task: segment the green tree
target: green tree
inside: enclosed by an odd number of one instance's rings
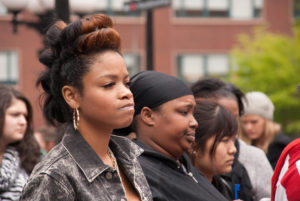
[[[284,131],[293,136],[300,135],[300,104],[299,89],[298,85],[300,85],[300,26],[296,24],[294,28],[294,33],[292,37],[272,33],[268,32],[266,28],[257,28],[252,36],[246,35],[240,35],[238,44],[231,53],[231,56],[234,66],[239,66],[231,70],[229,80],[240,87],[244,92],[253,91],[261,91],[267,94],[273,102],[275,106],[275,121],[279,122],[282,124]]]

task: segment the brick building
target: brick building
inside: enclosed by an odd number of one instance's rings
[[[192,82],[196,79],[213,74],[226,75],[230,67],[228,54],[237,41],[237,36],[242,33],[252,33],[254,27],[267,25],[270,31],[287,35],[292,35],[293,15],[293,0],[173,0],[171,7],[160,8],[153,11],[153,64],[155,70],[178,76],[188,82]],[[13,84],[29,98],[34,108],[34,119],[35,127],[41,126],[44,122],[38,100],[41,90],[35,87],[36,79],[43,67],[37,59],[37,52],[43,47],[42,43],[43,37],[35,30],[24,25],[19,25],[17,33],[13,35],[11,22],[12,16],[0,7],[0,54],[0,83]],[[122,6],[125,0],[99,0],[98,11],[112,16],[116,29],[121,33],[123,51],[130,73],[133,74],[146,68],[145,26],[146,22],[145,12],[129,15],[122,12]],[[18,16],[18,20],[35,21],[39,19],[28,11],[24,11]]]

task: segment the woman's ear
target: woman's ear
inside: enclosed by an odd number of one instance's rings
[[[154,111],[148,107],[143,107],[140,113],[140,118],[145,124],[149,126],[153,126],[155,125],[154,116]]]
[[[67,85],[65,85],[62,89],[62,95],[68,105],[73,109],[78,108],[80,106],[79,99],[79,94],[78,89],[77,91],[74,87]]]

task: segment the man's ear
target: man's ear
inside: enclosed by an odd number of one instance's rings
[[[153,126],[155,125],[154,116],[155,115],[153,110],[148,107],[143,107],[140,113],[140,118],[145,124],[149,126]]]
[[[80,104],[79,99],[79,96],[80,98],[78,90],[73,87],[74,86],[65,85],[62,89],[62,95],[66,102],[72,109],[79,108]]]

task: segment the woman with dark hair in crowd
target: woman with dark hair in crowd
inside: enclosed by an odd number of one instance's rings
[[[111,135],[113,129],[129,126],[133,118],[134,110],[133,96],[129,89],[130,80],[124,59],[120,52],[121,39],[119,33],[112,28],[113,24],[111,18],[102,14],[96,14],[73,22],[68,25],[60,21],[53,25],[48,31],[46,37],[48,48],[40,55],[40,60],[47,68],[38,80],[45,92],[46,98],[43,109],[46,119],[53,124],[60,123],[68,124],[61,142],[46,155],[42,162],[37,165],[24,189],[21,200],[60,200],[64,201],[73,200],[109,200],[148,201],[152,200],[151,192],[141,167],[137,160],[137,156],[141,154],[142,150],[127,138]]]
[[[249,145],[240,139],[237,139],[235,143],[237,150],[232,171],[228,174],[221,176],[231,183],[233,193],[234,195],[234,184],[240,184],[240,188],[238,194],[240,199],[247,201],[253,201],[251,200],[259,201],[261,198],[270,197],[271,179],[273,172],[272,168],[264,152],[258,148]],[[227,83],[217,78],[207,78],[197,81],[191,88],[196,100],[206,100],[216,102],[231,111],[236,117],[239,123],[240,117],[244,112],[243,98],[244,96],[243,92],[236,86],[231,83]]]
[[[198,170],[193,167],[188,157],[185,153],[190,149],[195,137],[195,130],[198,124],[193,115],[194,110],[196,103],[191,91],[181,80],[163,73],[152,71],[144,71],[133,76],[130,88],[133,94],[135,103],[135,117],[131,129],[136,133],[137,137],[136,143],[145,150],[138,158],[151,189],[154,201],[198,201],[209,201],[216,200],[221,201],[226,199]],[[131,130],[127,129],[128,134]]]
[[[219,175],[231,172],[234,159],[234,155],[236,152],[236,148],[234,144],[238,133],[238,123],[233,113],[216,103],[209,101],[197,101],[194,115],[199,125],[196,129],[195,138],[195,142],[190,152],[190,156],[193,164],[228,200],[232,200],[232,193],[231,188]]]
[[[18,200],[29,175],[39,160],[40,156],[40,149],[33,135],[32,116],[32,108],[30,103],[26,97],[18,91],[12,87],[3,85],[0,85],[0,200],[4,201],[7,200]]]

